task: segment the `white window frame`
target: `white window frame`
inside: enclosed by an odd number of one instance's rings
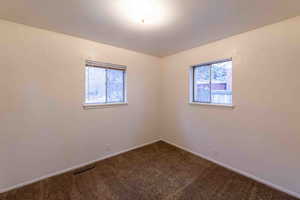
[[[86,59],[85,64],[84,72],[88,66],[92,67],[96,67],[106,69],[111,69],[122,70],[124,73],[124,92],[124,100],[123,102],[119,102],[113,103],[115,102],[99,103],[86,103],[86,77],[85,75],[86,71],[84,74],[85,78],[84,79],[84,89],[83,106],[85,109],[102,108],[115,106],[122,105],[128,105],[127,92],[127,67],[123,65],[119,65],[115,64],[101,62],[95,61],[87,60]]]
[[[196,105],[211,106],[216,106],[223,107],[234,108],[233,100],[232,100],[232,104],[222,104],[206,103],[198,102],[194,101],[194,68],[200,66],[210,65],[218,63],[226,62],[231,61],[233,62],[233,59],[231,58],[226,58],[228,59],[215,60],[217,61],[203,63],[190,66],[189,71],[189,101],[188,103],[192,105]],[[233,73],[233,63],[232,65],[232,75]],[[232,92],[232,97],[233,99],[233,90]],[[232,87],[233,85],[233,79],[232,81]]]

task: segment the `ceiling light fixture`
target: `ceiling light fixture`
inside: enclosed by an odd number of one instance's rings
[[[164,6],[164,1],[160,0],[120,0],[119,3],[119,10],[123,17],[125,16],[130,22],[142,24],[153,25],[157,25],[161,24],[165,22],[167,18],[167,12],[168,14],[165,4]]]

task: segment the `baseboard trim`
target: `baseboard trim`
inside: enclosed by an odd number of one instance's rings
[[[239,174],[247,177],[258,182],[268,186],[276,190],[283,192],[292,196],[300,199],[300,194],[296,192],[291,191],[280,186],[274,184],[270,182],[251,174],[235,168],[231,166],[218,161],[209,157],[193,151],[187,148],[176,144],[165,139],[163,139],[161,140],[169,144],[177,147],[181,149],[191,153],[202,158],[212,162],[227,169],[231,171],[233,171]]]
[[[62,170],[52,173],[49,174],[38,178],[15,185],[10,187],[6,188],[0,190],[0,194],[8,192],[25,186],[28,185],[41,181],[45,179],[63,174],[83,167],[100,161],[105,159],[119,155],[135,149],[141,148],[141,147],[155,143],[159,141],[161,141],[161,139],[156,139],[156,140],[132,147],[115,153],[107,155],[103,157],[87,162]]]
[[[165,139],[158,139],[150,142],[135,146],[115,153],[107,155],[98,159],[97,159],[78,165],[62,170],[53,173],[28,181],[19,184],[6,188],[0,190],[0,194],[4,193],[35,183],[51,177],[57,176],[83,167],[100,161],[108,158],[113,157],[132,150],[140,148],[147,145],[152,144],[159,141],[163,141],[169,144],[177,147],[193,154],[200,157],[212,162],[225,168],[247,177],[275,189],[288,194],[296,198],[300,198],[300,194],[297,193],[289,190],[265,180],[256,176],[235,168],[204,155],[199,153],[197,153],[185,147],[176,144]]]

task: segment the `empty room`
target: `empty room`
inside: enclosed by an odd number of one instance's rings
[[[0,200],[300,200],[300,0],[3,0],[0,7],[0,87],[1,93],[0,116]]]

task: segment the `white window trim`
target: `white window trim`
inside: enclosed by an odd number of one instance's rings
[[[90,109],[105,108],[110,108],[116,106],[128,105],[128,102],[119,102],[117,103],[111,103],[95,104],[88,104],[84,103],[83,106],[84,109]]]
[[[210,106],[224,107],[233,108],[236,106],[232,104],[219,104],[207,103],[193,102],[189,102],[189,104],[194,105]]]
[[[85,62],[84,69],[86,69],[86,66],[93,66],[102,68],[115,69],[124,70],[124,102],[118,102],[100,103],[87,103],[85,102],[86,98],[86,86],[85,88],[86,81],[86,77],[84,72],[84,89],[83,102],[84,102],[82,105],[84,109],[89,109],[106,108],[110,108],[116,106],[128,105],[127,90],[127,66],[101,62],[96,61],[86,60]]]
[[[224,107],[231,108],[235,108],[235,105],[233,104],[221,104],[209,103],[205,103],[197,102],[193,101],[194,97],[193,94],[194,96],[193,86],[194,88],[194,68],[195,66],[204,65],[209,65],[220,62],[232,61],[233,63],[233,59],[232,58],[228,58],[226,59],[222,59],[211,62],[209,62],[198,64],[193,65],[189,67],[189,100],[188,104],[193,105],[207,106]],[[232,75],[233,73],[233,64],[232,66]],[[233,84],[233,79],[232,81],[232,86]],[[233,96],[233,92],[232,90],[232,94]]]

